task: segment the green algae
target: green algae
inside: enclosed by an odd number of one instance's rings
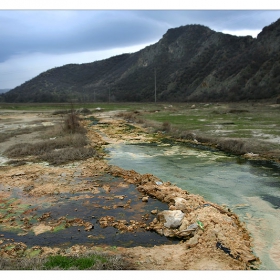
[[[59,226],[54,227],[53,231],[54,233],[65,229],[66,228],[65,225],[67,223],[64,222],[58,225]]]

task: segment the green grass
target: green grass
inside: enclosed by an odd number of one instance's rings
[[[63,270],[74,269],[82,270],[89,269],[94,266],[97,261],[101,262],[102,263],[106,263],[107,261],[105,257],[94,255],[87,257],[79,257],[81,258],[75,257],[71,257],[58,255],[56,256],[50,256],[44,266],[47,270],[58,268]]]
[[[148,107],[152,110],[157,108],[157,105],[152,103],[151,104],[141,103],[107,103],[74,103],[73,104],[69,103],[0,103],[0,109],[7,110],[16,110],[37,111],[60,110],[66,110],[83,108],[92,109],[100,108],[105,111],[121,110],[125,110],[144,109]]]
[[[205,133],[214,137],[216,130],[228,130],[226,137],[236,137],[241,138],[245,137],[252,138],[252,130],[262,129],[264,133],[271,134],[274,136],[280,136],[280,112],[279,108],[272,108],[264,105],[252,106],[245,104],[224,104],[220,106],[210,105],[209,107],[205,107],[201,104],[196,106],[196,109],[190,109],[190,104],[184,104],[186,105],[173,106],[172,111],[164,109],[156,113],[145,114],[144,118],[148,120],[162,123],[169,122],[173,128],[183,130],[188,130]],[[240,110],[242,112],[230,113],[235,111],[230,108],[234,107]]]
[[[280,151],[274,144],[267,141],[269,137],[280,137],[280,107],[275,104],[267,103],[247,102],[249,103],[230,103],[208,104],[197,103],[193,109],[192,104],[186,103],[163,104],[165,103],[110,103],[48,104],[0,104],[0,108],[4,107],[25,110],[40,110],[47,109],[51,110],[60,109],[71,109],[86,108],[95,111],[94,109],[99,107],[104,111],[122,110],[124,112],[122,117],[132,122],[137,122],[142,124],[146,127],[152,128],[152,132],[163,131],[170,136],[177,137],[181,135],[190,135],[194,133],[197,140],[206,140],[201,142],[205,143],[213,140],[215,144],[224,138],[234,138],[243,141],[251,141],[254,147],[253,151],[257,152],[257,146],[264,148],[263,143],[267,146],[268,150],[273,150],[274,153],[280,153]]]
[[[40,250],[32,250],[28,249],[29,253],[25,257],[14,259],[8,258],[4,258],[0,257],[0,270],[122,270],[131,269],[131,264],[127,262],[124,256],[115,254],[110,254],[103,252],[87,251],[89,252],[79,255],[74,255],[68,256],[60,255],[56,255],[45,257],[40,257]],[[12,250],[14,246],[4,248],[8,250],[8,249]]]

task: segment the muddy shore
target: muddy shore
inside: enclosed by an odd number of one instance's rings
[[[43,162],[34,162],[30,159],[26,159],[26,164],[18,166],[4,164],[7,159],[3,158],[0,170],[0,203],[1,207],[0,218],[1,233],[0,238],[0,257],[5,258],[12,258],[42,256],[57,254],[71,255],[91,250],[100,250],[123,255],[130,264],[129,269],[146,270],[243,270],[257,268],[259,263],[258,257],[253,254],[251,237],[245,226],[234,213],[197,195],[190,194],[169,182],[163,182],[151,174],[139,174],[132,170],[124,170],[116,166],[109,166],[105,158],[92,158],[82,161],[56,166],[52,166]],[[103,229],[114,228],[121,234],[135,234],[140,231],[154,232],[159,235],[179,240],[178,244],[156,245],[152,247],[138,246],[122,247],[100,246],[95,244],[95,229],[93,223],[79,214],[79,207],[85,207],[85,203],[77,207],[76,216],[59,215],[54,218],[52,211],[40,212],[39,201],[41,205],[53,205],[62,203],[66,204],[69,199],[65,199],[69,194],[73,194],[75,201],[84,201],[85,197],[92,206],[95,198],[102,199],[106,193],[113,203],[102,209],[104,214],[98,217],[98,226]],[[101,147],[107,144],[120,142],[135,143],[153,142],[160,141],[153,135],[148,134],[141,126],[135,126],[132,130],[125,121],[117,117],[112,113],[99,113],[93,115],[99,121],[93,125],[88,115],[80,122],[87,130],[87,136],[90,141],[90,145],[94,147]],[[89,242],[85,245],[78,243],[69,247],[49,246],[28,246],[19,239],[31,233],[35,238],[45,233],[52,233],[65,230],[71,228],[78,232],[86,232]],[[61,117],[56,117],[49,113],[40,114],[36,113],[15,114],[14,112],[7,112],[1,115],[1,121],[6,132],[23,126],[38,125],[46,127],[53,127],[61,121]],[[40,135],[40,131],[10,137],[1,144],[0,154],[12,144],[33,141]],[[106,211],[119,208],[135,212],[134,218],[129,220],[123,219],[106,214]],[[130,184],[134,186],[138,193],[137,209],[124,193]],[[146,213],[140,213],[140,209],[150,204],[154,200],[161,201],[165,206],[164,210],[153,209]],[[110,182],[92,180],[106,175],[121,179],[115,186]],[[168,224],[166,214],[179,214],[179,222],[176,216],[176,225]],[[18,236],[17,241],[7,237],[10,230]],[[100,209],[100,205],[95,206]]]

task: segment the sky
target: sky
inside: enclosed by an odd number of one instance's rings
[[[157,8],[127,8],[122,5],[97,8],[89,6],[86,10],[83,5],[75,8],[63,7],[58,8],[45,6],[39,9],[35,5],[20,7],[0,6],[0,89],[11,89],[33,78],[46,70],[72,63],[88,63],[125,53],[133,53],[159,41],[168,29],[190,24],[200,24],[217,31],[238,36],[250,35],[254,37],[261,32],[262,28],[274,22],[280,18],[280,9],[235,9],[220,9],[188,8],[181,8],[181,6]]]

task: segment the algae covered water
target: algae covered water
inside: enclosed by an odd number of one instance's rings
[[[280,269],[280,169],[280,165],[276,163],[270,163],[258,161],[248,161],[235,156],[229,156],[219,152],[215,152],[203,149],[196,149],[178,145],[151,145],[147,144],[139,145],[112,144],[107,146],[109,153],[109,163],[128,170],[132,169],[142,174],[149,173],[154,175],[165,181],[169,181],[177,186],[194,194],[198,194],[210,201],[221,205],[225,205],[238,215],[241,221],[245,222],[247,227],[253,238],[253,243],[255,254],[259,257],[262,262],[260,269],[272,270]]]

